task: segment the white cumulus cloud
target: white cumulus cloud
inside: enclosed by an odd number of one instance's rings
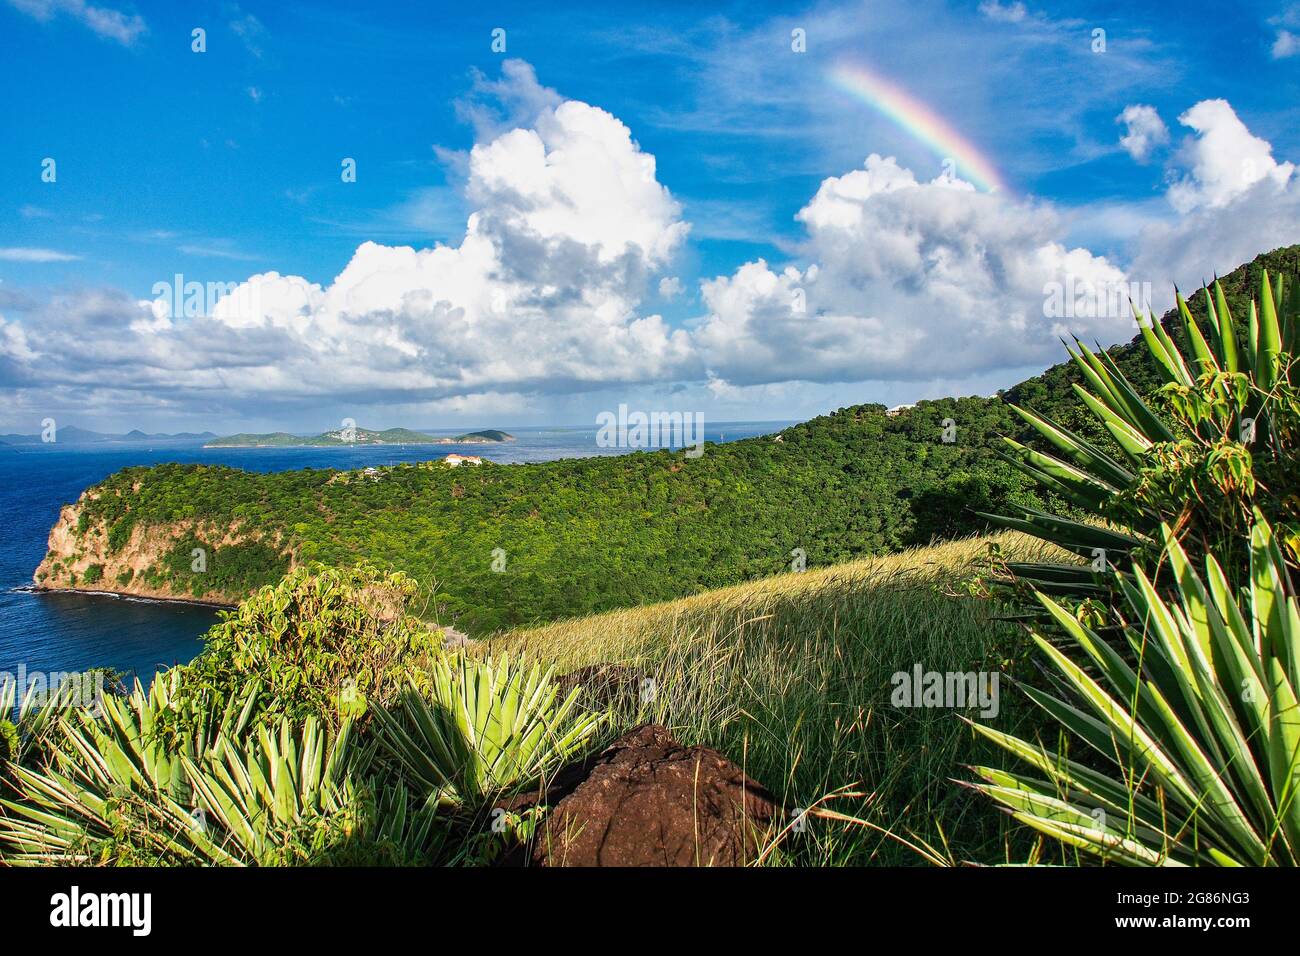
[[[1061,244],[1062,224],[1048,206],[977,192],[969,183],[943,176],[925,184],[891,158],[871,155],[861,170],[826,179],[797,217],[807,228],[808,267],[776,270],[760,259],[702,285],[708,311],[695,333],[702,360],[715,377],[741,386],[792,379],[828,382],[876,379],[913,380],[1049,361],[1060,355],[1058,336],[1070,331],[1111,341],[1132,334],[1131,317],[1118,309],[1107,315],[1099,299],[1125,283],[1124,273],[1104,258]],[[1047,314],[1051,289],[1089,292],[1089,304],[1062,314]]]
[[[1156,148],[1169,142],[1169,130],[1155,108],[1149,105],[1135,104],[1127,106],[1115,121],[1124,124],[1126,130],[1120,139],[1120,144],[1136,161],[1145,162]]]
[[[659,295],[665,299],[672,299],[679,295],[683,292],[685,287],[680,278],[673,276],[666,276],[661,279],[658,286]]]
[[[1272,146],[1266,141],[1253,135],[1225,99],[1200,101],[1179,117],[1179,122],[1196,133],[1183,145],[1181,163],[1187,170],[1184,176],[1169,189],[1169,198],[1177,210],[1185,213],[1201,207],[1223,207],[1261,182],[1268,181],[1277,187],[1286,186],[1296,168],[1289,162],[1279,164],[1272,158]]]
[[[1293,163],[1275,161],[1270,143],[1252,134],[1225,100],[1200,101],[1179,118],[1194,133],[1174,157],[1167,198],[1175,215],[1146,227],[1139,236],[1130,274],[1154,285],[1160,305],[1170,304],[1163,294],[1175,283],[1187,292],[1268,250],[1300,242],[1300,178]]]
[[[207,316],[171,316],[172,294],[162,306],[114,296],[91,301],[73,297],[47,307],[67,315],[41,342],[40,371],[55,383],[84,384],[78,372],[110,353],[132,354],[132,360],[104,369],[104,382],[125,389],[226,390],[232,402],[276,401],[315,395],[430,402],[458,396],[571,390],[611,383],[642,382],[695,374],[688,333],[638,309],[653,275],[669,263],[689,232],[679,205],[657,178],[654,158],[640,149],[624,124],[603,109],[571,100],[543,107],[530,124],[477,144],[469,154],[466,192],[472,211],[460,244],[418,249],[364,242],[334,281],[324,285],[272,272],[251,277],[204,311]],[[31,357],[12,351],[8,357],[31,365]]]

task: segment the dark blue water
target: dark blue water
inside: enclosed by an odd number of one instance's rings
[[[21,664],[29,674],[75,671],[94,666],[111,667],[148,682],[158,669],[189,661],[203,649],[202,635],[217,619],[217,611],[207,607],[106,596],[23,591],[45,553],[48,534],[64,504],[75,502],[84,489],[123,467],[169,462],[222,464],[258,472],[328,467],[349,469],[439,458],[453,452],[479,455],[500,463],[532,462],[624,452],[620,449],[596,447],[596,428],[506,428],[518,441],[498,445],[252,449],[202,449],[201,442],[61,444],[0,447],[0,674],[16,675]],[[706,425],[708,441],[728,441],[778,431],[786,422],[754,422]],[[433,434],[449,434],[448,430],[428,430]]]

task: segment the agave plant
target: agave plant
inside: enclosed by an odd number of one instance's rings
[[[22,699],[18,700],[18,683],[10,678],[0,681],[0,776],[4,775],[7,766],[24,764],[41,749],[55,723],[59,713],[80,704],[77,692],[81,689],[75,682],[66,682],[44,694],[36,685],[25,688]]]
[[[331,735],[315,717],[309,717],[299,727],[282,717],[277,727],[258,726],[242,743],[221,734],[214,747],[198,760],[182,756],[181,763],[194,795],[198,812],[193,815],[196,826],[211,837],[217,853],[212,855],[212,862],[268,865],[308,861],[333,840],[350,837],[357,824],[352,811],[356,795],[348,775],[351,752],[351,721],[345,721],[337,733]]]
[[[971,785],[1010,809],[1018,819],[1048,835],[1105,860],[1134,865],[1298,865],[1300,855],[1300,608],[1282,553],[1266,518],[1258,511],[1249,537],[1250,581],[1234,589],[1217,559],[1207,556],[1204,576],[1197,573],[1171,527],[1160,528],[1164,556],[1176,584],[1174,596],[1162,596],[1141,566],[1115,576],[1133,617],[1121,626],[1132,658],[1126,657],[1051,598],[1040,594],[1040,602],[1069,640],[1064,650],[1038,631],[1032,634],[1065,692],[1058,696],[1027,686],[1025,691],[1067,734],[1095,751],[1082,756],[1048,749],[975,722],[975,729],[1034,768],[1036,776],[978,766],[983,782]]]
[[[40,767],[15,766],[11,777],[16,799],[0,800],[0,845],[8,846],[7,860],[18,864],[116,862],[231,865],[302,861],[321,849],[329,836],[352,837],[354,790],[347,776],[350,752],[350,723],[331,735],[310,718],[300,726],[283,719],[273,728],[251,726],[262,689],[255,683],[218,710],[205,711],[192,699],[176,696],[175,673],[160,675],[147,694],[138,682],[127,699],[103,698],[99,714],[73,710],[55,713],[49,724],[46,753]],[[178,741],[158,732],[162,716],[185,709],[190,734]]]
[[[1158,552],[1158,528],[1167,522],[1198,555],[1218,551],[1234,581],[1247,556],[1227,553],[1249,525],[1255,504],[1267,506],[1293,563],[1300,557],[1300,500],[1295,493],[1294,438],[1300,423],[1300,402],[1289,381],[1300,329],[1300,294],[1280,277],[1275,287],[1264,270],[1257,302],[1252,302],[1242,344],[1220,282],[1205,291],[1208,341],[1181,295],[1177,295],[1177,327],[1191,354],[1186,357],[1153,313],[1138,319],[1145,345],[1165,383],[1155,397],[1144,398],[1108,353],[1078,343],[1068,350],[1088,386],[1074,384],[1076,393],[1114,442],[1109,450],[1033,410],[1011,406],[1055,451],[1037,451],[1007,437],[1011,462],[1087,516],[1082,520],[1028,508],[1018,517],[982,515],[994,523],[1035,535],[1091,560],[1089,564],[1018,564],[1011,567],[1020,579],[1047,593],[1083,593],[1104,590],[1097,573],[1125,566],[1138,554]]]
[[[115,855],[138,861],[197,862],[206,859],[224,860],[226,855],[194,824],[192,799],[183,763],[185,755],[197,757],[217,740],[242,732],[259,689],[251,686],[243,699],[232,699],[223,711],[197,723],[200,728],[179,750],[163,745],[156,731],[160,715],[183,704],[171,696],[171,683],[164,674],[146,694],[138,680],[128,698],[102,697],[96,712],[64,707],[41,711],[35,723],[43,739],[43,754],[38,766],[14,765],[9,778],[17,798],[0,800],[0,845],[8,846],[7,860],[17,863],[93,863]]]
[[[375,711],[385,749],[429,795],[453,798],[471,809],[478,809],[499,792],[537,780],[588,744],[604,718],[579,708],[580,689],[576,688],[561,700],[550,670],[508,658],[478,660],[466,655],[436,659],[431,670],[426,694],[412,684],[391,711],[381,708]]]

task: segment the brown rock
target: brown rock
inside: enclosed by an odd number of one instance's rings
[[[772,795],[719,753],[703,746],[683,747],[660,725],[643,725],[618,739],[597,757],[562,770],[556,781],[567,778],[566,794],[553,805],[531,851],[534,866],[738,866],[753,861],[781,824],[783,813]]]

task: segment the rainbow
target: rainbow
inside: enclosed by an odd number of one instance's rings
[[[872,107],[945,158],[951,158],[956,164],[955,175],[991,192],[1007,189],[995,166],[976,147],[926,104],[910,94],[895,83],[859,64],[841,63],[829,70],[828,77],[832,84]]]

